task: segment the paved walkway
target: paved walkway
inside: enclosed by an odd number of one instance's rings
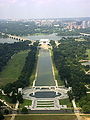
[[[82,120],[84,119],[80,116],[80,112],[76,106],[75,99],[73,99],[72,102],[74,110],[75,115],[76,115],[78,120]]]
[[[5,100],[0,99],[1,102],[5,104],[5,105],[11,109],[14,109],[12,107],[5,102]]]
[[[15,110],[17,110],[19,105],[19,101],[17,101],[15,108]],[[14,120],[16,115],[17,114],[13,114],[10,120]]]

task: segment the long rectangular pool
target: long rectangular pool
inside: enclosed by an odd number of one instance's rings
[[[37,66],[37,77],[36,81],[35,86],[55,86],[55,83],[52,69],[52,60],[50,55],[49,50],[46,50],[40,49],[39,54]]]

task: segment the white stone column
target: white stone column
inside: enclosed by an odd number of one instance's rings
[[[35,94],[35,92],[33,92],[33,97]]]
[[[58,95],[58,92],[56,90],[56,95]]]

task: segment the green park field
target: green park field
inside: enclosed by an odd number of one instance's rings
[[[72,107],[72,103],[70,101],[68,97],[67,99],[63,99],[59,100],[59,103],[62,105],[67,105],[67,107]]]
[[[16,81],[20,75],[20,74],[25,63],[25,59],[28,54],[29,51],[22,51],[18,53],[12,56],[12,57],[4,68],[2,72],[0,74],[0,86],[3,86],[7,84],[8,83],[10,83]]]
[[[32,100],[27,100],[25,98],[22,104],[20,104],[20,108],[22,108],[26,106],[31,106],[32,104]]]

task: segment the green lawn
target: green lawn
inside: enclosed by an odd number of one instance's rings
[[[62,105],[67,105],[67,107],[72,107],[72,104],[68,98],[66,99],[59,100],[59,103]]]
[[[34,79],[35,80],[36,71],[37,63],[35,63],[35,64],[32,75],[31,74],[30,81],[30,85],[28,86],[32,86],[33,84]]]
[[[88,56],[89,61],[90,59],[90,49],[87,49],[86,53]]]
[[[59,86],[60,86],[64,85],[63,81],[60,80],[60,77],[57,69],[55,65],[56,64],[53,64],[55,76],[55,78],[57,81]]]
[[[31,106],[32,105],[32,101],[30,100],[28,100],[24,99],[24,101],[21,105],[20,103],[20,108],[22,108],[26,106]]]
[[[72,116],[65,115],[67,116],[63,115],[59,116],[61,115],[35,115],[31,116],[27,115],[22,115],[24,116],[17,116],[16,115],[15,120],[77,120],[76,117],[77,116],[71,115]]]
[[[28,86],[33,86],[33,82],[35,79],[36,72],[37,66],[37,61],[36,59],[36,62],[34,66],[32,74],[30,78],[30,85]],[[37,52],[36,58],[37,60],[38,59],[38,54]]]
[[[89,97],[90,99],[90,93],[87,93],[87,97]]]
[[[57,80],[59,86],[65,85],[64,84],[64,83],[61,79],[60,81],[60,77],[57,69],[54,62],[53,57],[53,52],[51,50],[51,56],[53,64],[54,71],[55,75],[55,79]]]
[[[10,59],[7,65],[0,74],[0,86],[4,85],[8,83],[16,81],[20,75],[22,69],[24,65],[26,56],[27,56],[29,51],[22,51],[18,53],[13,56],[12,55],[12,59]]]

